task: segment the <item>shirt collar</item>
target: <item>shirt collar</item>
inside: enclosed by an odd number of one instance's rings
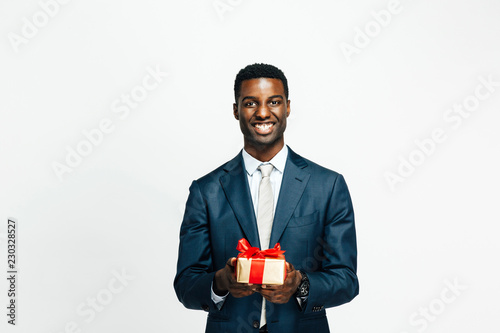
[[[288,154],[288,148],[285,144],[282,149],[268,162],[263,162],[258,160],[252,156],[248,153],[247,153],[245,149],[242,150],[242,154],[246,171],[251,177],[253,174],[261,164],[266,164],[270,163],[281,173],[283,174]]]

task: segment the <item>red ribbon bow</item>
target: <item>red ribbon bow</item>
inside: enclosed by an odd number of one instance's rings
[[[265,250],[261,250],[256,247],[251,247],[248,241],[244,237],[238,241],[237,249],[240,253],[237,257],[248,258],[277,258],[281,257],[285,251],[282,251],[278,242],[273,248]]]

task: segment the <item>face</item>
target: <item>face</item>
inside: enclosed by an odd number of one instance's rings
[[[283,134],[286,128],[286,119],[289,115],[290,111],[290,101],[286,99],[283,85],[281,80],[268,78],[259,78],[243,81],[241,87],[240,95],[237,102],[233,106],[233,112],[236,119],[239,120],[241,130],[244,136],[245,148],[259,150],[274,150],[278,149],[276,153],[283,147],[284,141]]]

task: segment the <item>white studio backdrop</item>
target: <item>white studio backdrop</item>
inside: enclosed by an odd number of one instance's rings
[[[500,101],[500,2],[491,0],[268,1],[260,0],[120,1],[6,0],[0,1],[0,252],[2,275],[7,274],[7,219],[17,219],[18,259],[16,326],[8,324],[8,280],[0,279],[1,332],[53,333],[70,332],[204,332],[206,312],[187,310],[178,302],[173,289],[179,230],[190,183],[236,155],[242,147],[242,136],[232,112],[234,78],[239,69],[253,62],[271,63],[282,69],[289,79],[291,110],[285,142],[299,154],[344,175],[354,201],[358,237],[360,293],[351,303],[327,310],[332,332],[414,333],[419,332],[491,332],[499,329],[500,270],[498,266],[500,135],[498,130]]]

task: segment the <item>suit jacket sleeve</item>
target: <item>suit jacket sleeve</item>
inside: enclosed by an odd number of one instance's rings
[[[217,309],[211,298],[211,284],[215,275],[210,246],[210,236],[206,201],[202,195],[199,184],[194,180],[189,189],[190,193],[187,201],[186,208],[180,232],[180,240],[177,269],[177,273],[174,282],[174,286],[178,299],[186,308],[195,309],[201,309],[206,311]]]
[[[347,185],[342,175],[339,174],[335,181],[328,203],[321,247],[322,251],[320,264],[321,268],[317,271],[307,273],[310,281],[310,293],[304,311],[309,312],[319,311],[326,307],[337,306],[350,301],[358,294],[359,290],[358,280],[356,275],[357,263],[357,250],[353,208]]]

